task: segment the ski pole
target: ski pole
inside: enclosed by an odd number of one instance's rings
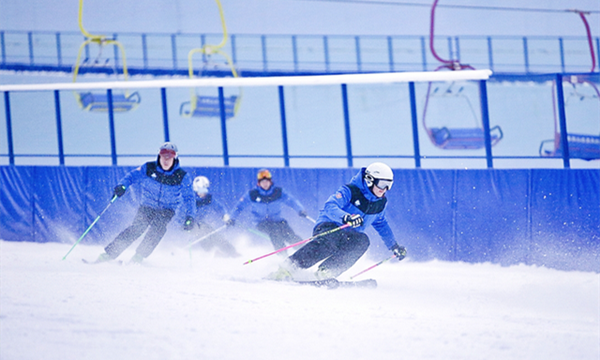
[[[250,263],[261,259],[278,253],[286,250],[293,247],[301,245],[321,236],[327,235],[340,230],[351,226],[351,224],[346,224],[341,226],[315,235],[309,238],[295,243],[282,248],[272,252],[250,260],[246,261],[243,265],[249,264]]]
[[[316,220],[315,220],[309,216],[306,216],[306,220],[307,219],[313,223],[316,223]]]
[[[193,245],[223,230],[227,227],[227,225],[223,225],[217,229],[195,240],[187,245],[186,247],[189,248]]]
[[[87,234],[100,218],[108,209],[113,202],[118,198],[116,194],[115,194],[108,204],[104,209],[95,219],[91,224],[86,230],[74,244],[64,257],[61,259],[63,260],[67,259],[66,258],[76,246]]]
[[[247,228],[248,231],[265,239],[270,240],[270,236],[262,232],[251,228]]]
[[[394,255],[379,262],[360,272],[349,278],[352,279],[374,268],[382,264],[387,261],[392,259],[396,257],[395,253]]]

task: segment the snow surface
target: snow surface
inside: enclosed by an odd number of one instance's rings
[[[377,278],[378,289],[326,289],[260,280],[275,268],[280,260],[276,255],[247,265],[241,263],[272,250],[240,240],[236,245],[243,257],[227,260],[196,249],[191,254],[173,242],[163,241],[143,265],[84,264],[80,258],[95,259],[102,250],[101,246],[79,244],[65,261],[61,260],[72,245],[55,243],[0,242],[0,360],[33,359],[272,359],[584,359],[600,359],[600,275],[596,273],[568,272],[523,265],[507,267],[496,265],[441,262],[388,261],[358,278]],[[346,279],[378,261],[367,255],[339,279]],[[135,248],[135,244],[120,257],[127,262]]]

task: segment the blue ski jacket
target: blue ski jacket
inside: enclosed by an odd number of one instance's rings
[[[185,216],[189,216],[194,217],[196,208],[194,200],[194,193],[192,189],[192,183],[191,176],[179,167],[179,160],[176,158],[174,164],[170,170],[166,171],[161,168],[157,160],[148,162],[128,173],[119,183],[128,188],[133,185],[139,185],[141,189],[141,199],[140,204],[148,207],[177,210],[181,205]]]
[[[385,210],[387,206],[387,198],[379,198],[375,196],[364,182],[364,173],[367,168],[363,168],[351,179],[350,183],[342,186],[332,195],[327,200],[316,221],[317,225],[324,222],[332,222],[341,226],[343,223],[342,219],[346,215],[350,215],[359,214],[364,220],[362,226],[353,229],[364,233],[370,224],[378,232],[388,249],[397,244],[395,237],[389,225],[385,215]]]
[[[212,196],[212,194],[208,193],[203,197],[198,196],[200,195],[195,194],[196,214],[196,220],[199,222],[203,222],[209,220],[213,220],[216,218],[223,219],[223,216],[227,214],[226,210],[223,204]]]
[[[243,210],[249,206],[251,207],[251,212],[256,223],[267,220],[279,221],[284,219],[281,215],[282,207],[284,204],[290,207],[299,213],[305,208],[292,196],[279,187],[272,186],[266,191],[258,186],[242,196],[232,211],[231,218],[236,219]]]

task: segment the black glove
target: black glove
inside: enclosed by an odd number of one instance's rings
[[[114,195],[117,195],[115,196],[120,197],[124,195],[126,191],[126,187],[123,185],[117,185],[114,189]]]
[[[407,252],[405,248],[405,247],[404,247],[397,244],[393,245],[391,249],[390,249],[399,261],[403,260],[406,256]]]
[[[306,218],[307,216],[307,212],[304,210],[302,210],[298,212],[298,215],[301,217]]]
[[[193,229],[194,225],[194,220],[191,216],[187,216],[183,226],[183,229],[186,231],[190,231]]]
[[[360,215],[356,214],[352,215],[345,215],[342,220],[345,224],[349,224],[353,227],[360,227],[363,223],[364,220],[363,219]]]
[[[235,222],[236,223],[235,219],[231,218],[230,218],[225,221],[225,225],[228,227],[232,227],[235,226]]]

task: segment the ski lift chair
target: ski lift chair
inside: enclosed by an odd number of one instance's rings
[[[76,99],[81,109],[85,111],[106,113],[108,110],[108,97],[106,92],[75,92]],[[108,45],[113,45],[118,47],[121,51],[123,62],[123,74],[126,81],[128,76],[125,52],[123,47],[118,41],[112,40],[94,38],[90,38],[83,42],[79,49],[73,76],[73,82],[76,82],[81,66],[87,64],[87,59],[80,63],[81,53],[84,48],[90,43],[95,42],[99,44],[100,48],[98,56],[92,67],[97,65],[101,56],[103,46]],[[127,91],[123,92],[112,92],[113,112],[127,112],[135,109],[141,103],[141,97],[138,92],[132,92]],[[116,67],[113,67],[114,74],[117,74]]]
[[[423,125],[433,145],[444,150],[471,149],[480,149],[485,147],[485,136],[483,127],[478,120],[470,100],[462,94],[463,86],[456,93],[452,89],[453,84],[446,90],[442,96],[451,96],[464,99],[468,107],[475,122],[473,127],[453,127],[447,126],[429,127],[426,121],[427,111],[431,97],[438,92],[439,88],[435,89],[432,95],[431,88],[431,83],[429,83],[423,114]],[[502,129],[498,126],[495,126],[490,129],[491,146],[496,145],[503,137]]]
[[[180,107],[180,115],[184,117],[220,117],[220,110],[219,97],[211,96],[203,96],[195,95],[191,101],[183,102]],[[236,111],[238,96],[232,94],[232,96],[224,98],[224,102],[225,116],[226,120],[234,117]]]
[[[573,133],[567,135],[567,140],[570,158],[579,158],[587,161],[600,159],[600,136],[596,136],[583,134],[571,134]],[[563,151],[561,139],[561,134],[556,134],[555,139],[545,140],[541,142],[539,151],[540,157],[563,157]],[[551,144],[549,148],[548,144]]]
[[[483,128],[454,128],[443,127],[439,128],[433,128],[427,129],[430,138],[435,146],[446,150],[457,149],[480,149],[485,147],[485,138]],[[491,146],[496,145],[503,137],[503,132],[499,126],[496,126],[490,129]]]
[[[180,116],[185,117],[220,117],[220,105],[218,96],[214,96],[198,95],[192,88],[191,93],[191,100],[182,103],[180,107]],[[215,53],[221,55],[225,60],[233,77],[238,77],[238,73],[233,65],[231,60],[227,54],[219,50],[218,46],[206,45],[204,47],[191,50],[188,55],[189,75],[192,80],[194,77],[193,63],[192,58],[195,53],[202,53],[209,59],[204,61],[204,65],[200,73],[204,73],[210,61],[211,55]],[[242,97],[242,91],[240,87],[239,95],[233,95],[229,97],[224,97],[224,102],[225,116],[226,120],[233,118],[237,113]]]
[[[567,133],[567,145],[570,158],[577,158],[589,161],[600,159],[600,136],[585,134],[581,134]],[[555,135],[554,139],[545,140],[540,143],[539,153],[541,157],[563,157],[562,139],[561,135],[558,131],[558,121],[556,111],[555,83],[553,83],[553,98],[554,120]],[[600,100],[600,92],[594,83],[585,79],[581,79],[576,76],[573,76],[566,81],[572,85],[574,92],[570,96],[583,100],[587,97]],[[584,25],[586,31],[591,60],[591,66],[590,73],[594,73],[596,62],[592,40],[591,31],[586,16],[588,13],[576,10],[570,10],[579,15]],[[591,97],[577,92],[577,84],[585,84],[590,85],[595,94]],[[569,102],[566,100],[565,105]],[[550,148],[547,144],[551,144]]]

